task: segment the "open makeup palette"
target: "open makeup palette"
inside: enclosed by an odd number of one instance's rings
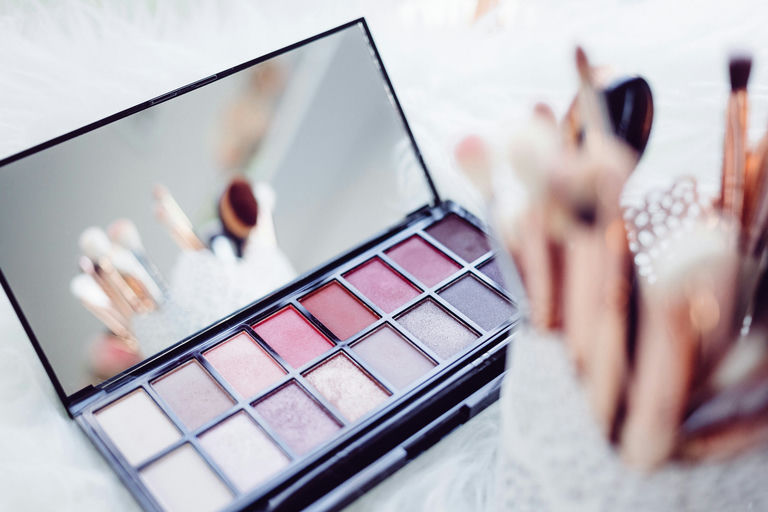
[[[419,153],[364,21],[359,20],[186,86],[0,162],[0,263],[2,284],[67,410],[147,510],[339,509],[496,399],[509,335],[518,319],[514,291],[505,285],[483,223],[455,202],[441,199]],[[105,226],[118,217],[129,217],[139,229],[148,256],[165,277],[165,297],[152,312],[137,313],[132,319],[141,362],[97,379],[88,368],[94,342],[105,330],[69,292],[69,281],[77,274],[78,234],[90,225]],[[259,198],[259,223],[269,222],[274,244],[250,241],[242,260],[221,259],[207,249],[180,251],[151,212],[152,185],[160,181],[174,194],[195,225],[215,224],[217,195],[232,172],[270,187],[272,204]]]

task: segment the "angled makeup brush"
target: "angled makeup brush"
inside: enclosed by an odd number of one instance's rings
[[[161,274],[157,268],[148,257],[136,225],[130,219],[118,219],[109,226],[107,232],[111,241],[129,251],[144,269],[147,275],[151,280],[153,284],[147,284],[151,292],[156,301],[161,302],[165,294],[167,287]]]
[[[111,303],[123,318],[131,318],[134,313],[133,309],[121,292],[118,291],[105,277],[102,269],[95,264],[88,256],[81,256],[78,260],[78,266],[83,273],[91,277],[96,284],[100,287]]]
[[[744,212],[744,204],[746,169],[748,108],[747,85],[751,68],[751,56],[737,56],[731,58],[729,64],[729,70],[731,89],[727,107],[723,165],[722,171],[720,205],[724,214],[731,216],[741,223]]]
[[[167,227],[172,237],[182,250],[204,250],[206,246],[195,233],[191,222],[165,186],[159,184],[154,187],[153,193],[156,201],[155,208],[156,217]]]
[[[258,203],[248,180],[240,176],[232,179],[221,196],[218,205],[218,211],[225,234],[233,241],[237,256],[242,257],[244,247],[251,232],[257,224],[259,210]]]

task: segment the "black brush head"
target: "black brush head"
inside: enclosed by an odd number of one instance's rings
[[[745,55],[739,55],[731,58],[729,62],[729,69],[731,86],[731,90],[734,91],[746,89],[751,69],[752,60],[751,56]]]

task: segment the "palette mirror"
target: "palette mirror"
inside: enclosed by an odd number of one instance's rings
[[[194,84],[194,90],[171,93],[135,108],[132,115],[78,131],[74,138],[6,159],[0,173],[0,269],[17,306],[67,395],[110,378],[291,281],[404,218],[407,213],[435,199],[407,129],[361,26],[352,26],[269,59],[248,64]],[[110,288],[128,287],[120,303],[107,293]],[[393,346],[401,343],[395,334],[380,331]],[[419,292],[396,281],[406,295]],[[363,341],[356,348],[365,355],[370,347]]]

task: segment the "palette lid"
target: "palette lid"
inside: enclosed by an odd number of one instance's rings
[[[209,77],[0,161],[0,281],[67,409],[224,318],[306,274],[402,219],[412,210],[440,202],[364,20],[360,19],[286,48]]]

